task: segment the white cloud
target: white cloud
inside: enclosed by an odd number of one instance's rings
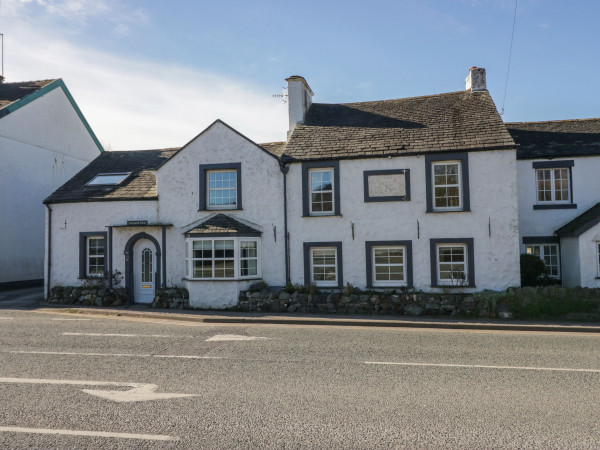
[[[62,78],[100,140],[112,149],[131,149],[158,148],[183,145],[219,117],[255,142],[284,140],[287,129],[287,105],[270,95],[280,86],[261,87],[206,71],[201,71],[182,66],[165,66],[161,61],[143,61],[107,54],[87,48],[75,42],[68,42],[30,26],[24,21],[15,20],[8,31],[5,49],[5,74],[7,82],[33,79]],[[72,4],[72,11],[78,8]]]

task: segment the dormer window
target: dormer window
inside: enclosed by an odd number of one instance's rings
[[[130,171],[126,173],[102,173],[97,175],[91,180],[87,184],[86,182],[86,186],[91,186],[114,185],[119,185],[130,175]]]

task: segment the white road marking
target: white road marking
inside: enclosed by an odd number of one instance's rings
[[[16,378],[0,378],[0,383],[33,384],[67,385],[80,386],[101,386],[124,387],[129,387],[132,389],[125,391],[95,390],[83,389],[82,391],[88,394],[117,402],[132,402],[198,396],[194,394],[166,393],[155,393],[158,386],[154,384],[142,383],[115,382],[99,381],[69,380]]]
[[[192,359],[224,359],[221,357],[207,356],[187,355],[152,355],[153,357],[158,358],[173,358]]]
[[[10,351],[7,353],[24,354],[31,354],[54,355],[61,355],[84,356],[101,356],[124,357],[149,357],[153,355],[148,354],[131,354],[109,353],[94,353],[72,352],[64,352],[42,351]]]
[[[539,367],[517,366],[505,366],[483,365],[444,364],[428,363],[390,362],[365,362],[365,364],[374,365],[388,365],[411,366],[426,366],[439,367],[462,368],[472,368],[495,369],[527,370],[536,371],[548,371],[573,372],[600,373],[600,369],[569,368],[557,368]]]
[[[23,428],[24,427],[0,427],[0,432],[28,433],[76,436],[102,437],[111,438],[118,438],[144,440],[167,441],[176,441],[180,439],[166,435],[138,434],[110,432],[77,430],[55,429]]]
[[[75,318],[54,318],[51,320],[58,321],[90,321],[93,319]]]
[[[157,358],[171,358],[194,359],[223,359],[223,357],[191,355],[181,355],[137,354],[104,353],[96,353],[74,352],[64,352],[42,351],[6,351],[3,353],[24,354],[58,355],[75,356],[98,356],[121,357],[125,357],[148,358],[152,357]]]
[[[236,335],[227,334],[223,335],[216,335],[210,338],[206,339],[207,342],[214,341],[248,341],[255,340],[268,339],[270,338],[262,337],[247,336],[241,335]]]
[[[163,335],[152,335],[130,334],[104,333],[92,333],[70,332],[64,332],[63,335],[68,336],[84,336],[107,337],[156,337],[160,338],[183,337],[189,337],[187,336]]]
[[[0,316],[0,320],[12,320],[15,318],[11,317],[4,317]]]

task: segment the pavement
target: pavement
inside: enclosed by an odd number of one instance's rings
[[[0,292],[0,309],[13,309],[30,310],[42,313],[54,313],[113,316],[156,319],[213,324],[249,324],[344,326],[395,328],[417,328],[469,330],[553,332],[600,333],[600,322],[570,322],[485,319],[456,319],[448,317],[347,315],[262,313],[201,310],[185,310],[153,309],[148,306],[139,304],[121,307],[94,307],[51,305],[43,303],[43,288],[28,288]]]

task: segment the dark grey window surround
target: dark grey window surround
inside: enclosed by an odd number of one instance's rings
[[[392,169],[390,170],[379,170],[365,171],[363,172],[364,194],[364,202],[382,202],[405,201],[410,201],[410,169]],[[372,196],[369,194],[368,183],[368,176],[389,175],[396,175],[399,174],[405,174],[405,182],[406,194],[403,196]]]
[[[556,244],[560,243],[560,238],[556,236],[527,236],[529,237],[524,237],[522,238],[523,244]]]
[[[97,232],[79,232],[79,278],[82,279],[88,278],[87,273],[87,241],[88,237],[95,236],[102,236],[104,240],[104,247],[105,251],[104,260],[104,275],[106,278],[107,274],[108,251],[107,244],[107,231],[101,231]]]
[[[223,211],[240,210],[242,209],[242,179],[241,162],[236,162],[232,163],[212,164],[204,164],[199,166],[199,211],[218,211],[218,208],[213,208],[207,209],[207,197],[208,193],[207,188],[207,172],[218,170],[235,169],[237,173],[237,204],[235,208],[224,208]]]
[[[302,163],[302,195],[303,217],[322,217],[337,216],[341,215],[340,200],[340,186],[339,161],[335,160],[333,161],[311,161]],[[316,168],[332,168],[334,177],[334,210],[333,214],[327,214],[311,215],[310,212],[309,197],[310,193],[309,184],[309,170]]]
[[[430,254],[431,276],[431,287],[461,287],[459,286],[454,286],[443,284],[439,284],[439,280],[437,278],[437,268],[438,264],[437,255],[437,245],[442,244],[463,244],[467,246],[468,281],[468,285],[462,287],[475,287],[475,275],[474,252],[474,242],[473,238],[441,238],[439,239],[430,239]]]
[[[310,252],[311,248],[334,247],[336,248],[336,261],[337,265],[336,269],[338,281],[338,285],[337,287],[341,289],[343,286],[343,269],[342,246],[342,242],[307,242],[303,243],[304,269],[304,278],[305,286],[312,282],[311,277],[311,267]]]
[[[534,204],[533,207],[534,210],[563,209],[576,209],[578,205],[573,203],[573,192],[572,169],[574,165],[574,160],[556,160],[552,161],[540,161],[532,162],[532,168],[535,169],[564,168],[569,168],[569,177],[570,203],[558,204]],[[536,176],[536,184],[537,182],[537,174]],[[536,189],[536,197],[537,195],[537,187]]]
[[[426,212],[431,213],[464,212],[470,212],[469,174],[468,159],[468,153],[445,153],[439,154],[425,155],[426,185]],[[461,181],[462,189],[462,209],[455,211],[435,211],[433,207],[433,193],[434,195],[432,184],[432,163],[446,161],[457,161],[457,160],[461,162],[461,171],[462,177]]]
[[[413,274],[412,251],[412,240],[401,240],[397,241],[365,241],[366,259],[366,277],[367,275],[366,284],[367,288],[379,288],[373,285],[373,260],[372,255],[373,247],[382,246],[402,246],[406,247],[405,261],[406,277],[406,283],[405,287],[400,285],[396,287],[402,287],[413,288]],[[385,286],[386,289],[395,286]]]

